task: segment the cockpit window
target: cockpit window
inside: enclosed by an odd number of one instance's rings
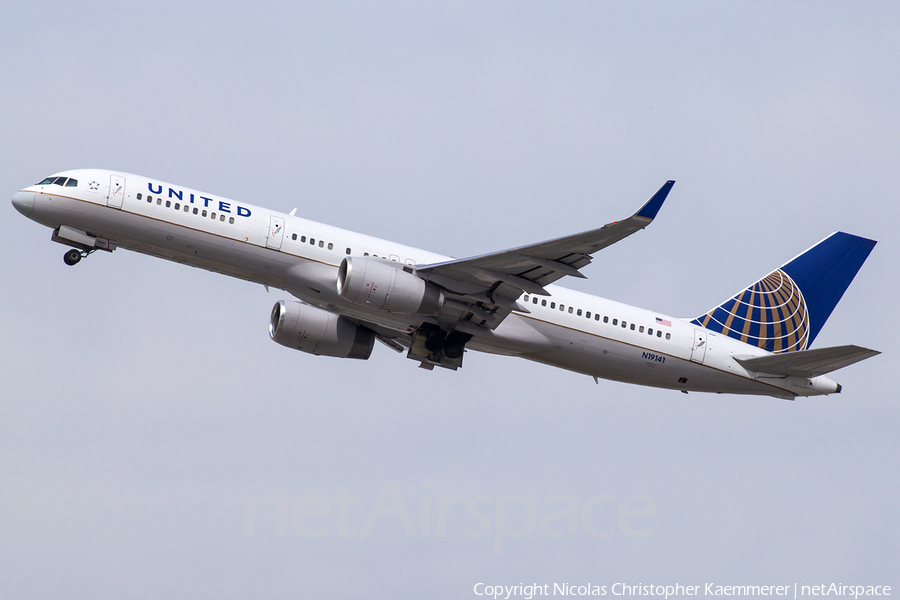
[[[52,184],[69,187],[77,187],[77,180],[64,177],[48,177],[36,185],[48,185]]]

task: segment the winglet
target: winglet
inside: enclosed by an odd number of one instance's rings
[[[635,214],[634,216],[652,220],[655,218],[667,196],[672,188],[675,182],[674,180],[668,180]]]

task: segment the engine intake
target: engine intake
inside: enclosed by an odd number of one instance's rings
[[[336,314],[296,301],[279,301],[272,309],[269,327],[270,338],[279,344],[311,354],[343,358],[368,359],[373,349],[375,337],[373,332],[363,328]]]
[[[391,263],[367,257],[348,257],[343,259],[339,269],[337,280],[337,292],[343,298],[352,303],[374,309],[409,314],[436,314],[444,300],[439,290],[419,277],[404,270],[403,265]]]

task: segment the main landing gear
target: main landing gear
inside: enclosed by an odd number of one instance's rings
[[[447,333],[439,329],[433,329],[428,331],[424,344],[427,350],[432,353],[437,353],[443,351],[444,356],[452,360],[458,359],[462,356],[464,349],[464,345],[468,338],[463,334],[456,332]]]
[[[456,331],[447,332],[432,324],[423,324],[413,333],[411,346],[407,356],[415,360],[420,360],[422,368],[431,369],[435,366],[439,366],[455,370],[461,366],[465,345],[473,336]]]

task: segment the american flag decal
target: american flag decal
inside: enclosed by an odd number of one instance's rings
[[[666,320],[658,317],[657,316],[655,320],[658,326],[659,325],[670,327],[672,326],[672,324],[670,320]]]

